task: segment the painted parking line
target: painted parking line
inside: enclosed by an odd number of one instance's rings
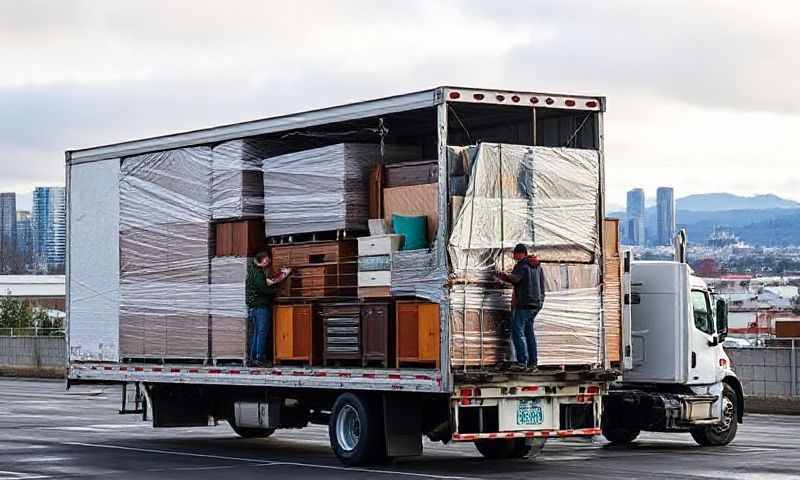
[[[394,475],[421,478],[430,478],[450,480],[478,480],[477,477],[453,476],[418,473],[389,470],[364,468],[317,464],[296,462],[274,461],[259,459],[195,453],[168,450],[140,448],[115,445],[106,445],[78,442],[62,442],[66,445],[123,450],[147,453],[204,458],[252,463],[261,466],[290,466],[319,469],[343,471],[375,474],[382,475]]]

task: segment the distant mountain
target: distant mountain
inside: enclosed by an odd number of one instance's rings
[[[676,200],[676,206],[678,210],[704,211],[751,210],[783,208],[800,208],[800,202],[784,199],[773,194],[757,195],[749,197],[745,197],[727,193],[710,193],[708,194],[699,194],[683,197]]]

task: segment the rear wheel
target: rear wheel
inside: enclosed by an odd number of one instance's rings
[[[329,423],[329,436],[332,449],[338,458],[346,465],[358,465],[382,460],[385,454],[383,427],[376,402],[371,402],[367,398],[350,393],[343,393],[334,404]]]
[[[493,460],[523,458],[524,457],[532,458],[538,455],[541,451],[547,439],[531,439],[517,438],[515,439],[485,440],[479,440],[475,441],[475,447],[481,454],[485,458]]]
[[[602,427],[602,433],[606,439],[613,444],[620,445],[626,445],[632,443],[637,438],[641,431],[637,429],[631,429],[620,427],[609,427],[611,428]]]
[[[263,429],[243,427],[236,426],[234,422],[229,422],[231,427],[238,436],[242,438],[264,438],[268,437],[274,433],[276,429]]]
[[[723,407],[722,421],[715,425],[700,427],[691,430],[690,432],[695,441],[702,446],[721,446],[726,445],[732,441],[737,433],[738,425],[737,398],[736,393],[732,387],[727,384],[723,384],[722,409]]]

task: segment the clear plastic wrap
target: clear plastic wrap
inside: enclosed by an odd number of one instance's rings
[[[247,355],[248,313],[246,303],[246,291],[245,287],[248,265],[254,260],[250,257],[214,257],[211,261],[210,307],[211,321],[210,331],[211,339],[211,357],[215,360],[230,360],[235,359],[244,361]]]
[[[124,158],[120,171],[120,234],[120,356],[124,358],[171,358],[206,359],[208,352],[209,289],[211,240],[210,208],[211,149],[202,147],[193,147]]]
[[[456,285],[450,291],[451,319],[451,362],[455,368],[490,368],[499,363],[513,359],[513,347],[510,339],[511,289],[485,288],[480,286]],[[601,312],[600,287],[588,287],[547,292],[545,303],[534,322],[534,327],[538,350],[538,365],[597,365],[602,363],[602,350],[600,342]]]
[[[377,164],[379,157],[379,146],[371,144],[348,144],[326,146],[268,158],[263,161],[265,210],[265,228],[267,236],[272,236],[338,230],[367,230],[367,221],[369,217],[369,174],[371,167]],[[419,149],[386,145],[383,158],[387,162],[403,159],[413,159]]]
[[[473,148],[470,178],[462,206],[456,216],[449,242],[449,252],[455,276],[475,281],[490,280],[489,273],[493,268],[513,265],[510,252],[517,243],[527,244],[543,261],[592,263],[599,248],[598,242],[599,157],[596,151],[586,150],[483,143]]]
[[[269,150],[263,142],[246,139],[240,139],[222,143],[212,149],[211,215],[214,220],[237,218],[252,216],[262,216],[264,212],[264,187],[262,165],[263,159],[269,155]]]
[[[445,270],[436,267],[435,254],[432,250],[426,249],[393,252],[391,262],[391,294],[395,297],[417,297],[441,304],[445,296],[444,285],[447,279],[447,274]]]

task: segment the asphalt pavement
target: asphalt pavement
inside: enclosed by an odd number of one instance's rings
[[[672,478],[695,479],[800,479],[800,417],[749,414],[731,446],[705,449],[696,445],[688,434],[644,434],[629,448],[610,447],[601,437],[592,441],[570,440],[551,440],[536,459],[495,462],[483,460],[471,444],[443,444],[426,442],[424,456],[398,460],[378,467],[350,468],[341,465],[330,450],[326,428],[315,426],[300,430],[280,430],[268,439],[239,440],[225,422],[210,428],[154,429],[135,415],[119,415],[119,387],[82,387],[65,391],[63,382],[0,378],[0,480],[26,480],[55,478],[164,479],[218,480],[223,479],[417,479],[438,478],[461,479],[525,479],[568,478],[659,479]]]

